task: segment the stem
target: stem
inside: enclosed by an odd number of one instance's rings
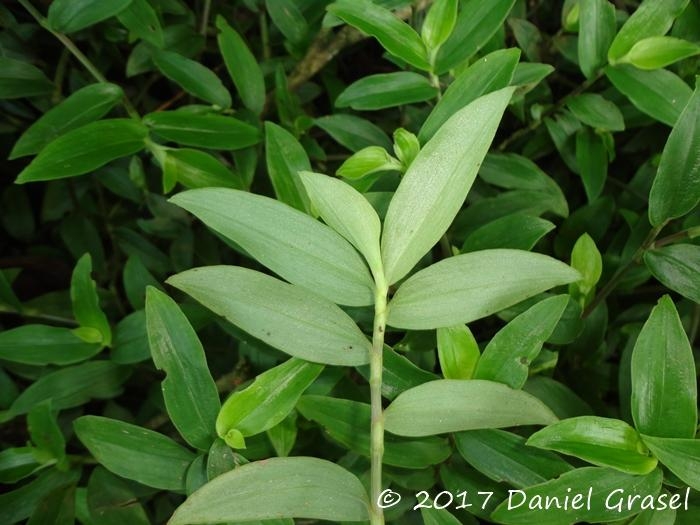
[[[203,9],[201,22],[199,31],[201,35],[206,36],[207,28],[209,20],[210,14],[211,4],[211,0],[204,0],[204,5]]]
[[[382,272],[375,275],[376,286],[375,291],[375,312],[371,354],[370,355],[370,376],[371,412],[371,504],[370,521],[371,525],[384,525],[383,510],[378,504],[382,488],[382,461],[384,449],[384,426],[382,398],[383,348],[387,314],[387,302],[388,286]]]
[[[65,34],[58,32],[51,28],[46,18],[27,0],[17,0],[33,18],[45,29],[60,41],[98,82],[107,83],[108,81],[100,71],[74,43]],[[140,116],[131,102],[125,95],[122,100],[122,104],[131,118],[139,120]]]

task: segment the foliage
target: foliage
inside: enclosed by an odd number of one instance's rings
[[[206,0],[20,0],[0,6],[0,145],[7,175],[0,189],[0,444],[0,522],[38,524],[259,523],[283,525],[321,521],[414,524],[699,523],[700,496],[696,346],[700,320],[700,85],[700,6],[696,0],[659,1],[553,0],[281,0],[221,2]],[[542,510],[537,501],[580,494],[591,502]],[[609,504],[615,494],[640,498]]]

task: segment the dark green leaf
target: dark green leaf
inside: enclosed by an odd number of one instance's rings
[[[567,386],[546,376],[533,376],[527,382],[522,389],[544,402],[560,419],[564,419],[584,415],[594,414],[592,408]],[[570,304],[576,304],[571,301]]]
[[[542,237],[555,228],[554,224],[546,220],[534,216],[516,213],[503,216],[488,223],[476,229],[467,236],[460,251],[464,253],[497,248],[506,248],[530,251]]]
[[[581,94],[567,100],[567,106],[580,121],[595,129],[614,131],[623,131],[625,127],[622,114],[615,104],[609,101],[600,95],[587,93],[589,94]]]
[[[126,482],[103,468],[99,467],[92,472],[88,482],[87,495],[87,503],[91,518],[101,525],[122,525],[127,523],[131,525],[149,525],[150,522],[143,507],[134,493]]]
[[[161,383],[165,404],[169,415],[175,426],[189,444],[201,450],[206,450],[210,447],[215,435],[215,424],[217,415],[221,406],[216,386],[210,374],[202,345],[188,320],[173,300],[165,294],[150,286],[147,291],[146,308],[147,333],[153,361],[157,368],[165,372],[166,376]]]
[[[652,452],[663,464],[683,481],[692,487],[696,490],[700,490],[700,440],[696,439],[679,439],[654,437],[642,435],[642,439]]]
[[[544,404],[534,397],[520,390],[514,390],[499,383],[481,380],[450,380],[445,379],[429,382],[406,391],[399,395],[384,412],[386,430],[394,434],[405,436],[425,436],[450,432],[488,428],[497,428],[524,425],[548,424],[558,421],[556,417]]]
[[[576,135],[576,159],[581,177],[588,201],[592,202],[598,198],[603,191],[607,177],[608,167],[608,153],[605,148],[603,140],[599,134],[588,128],[582,128]]]
[[[656,468],[657,462],[656,458],[650,456],[639,435],[633,428],[623,421],[595,416],[582,416],[557,422],[535,433],[528,439],[527,445],[555,451],[577,457],[595,465],[612,468],[631,474],[647,474]]]
[[[0,495],[0,523],[10,525],[29,518],[34,511],[49,494],[58,489],[68,486],[77,482],[80,476],[80,470],[74,470],[63,472],[56,469],[52,469],[24,486]]]
[[[307,195],[299,176],[299,172],[312,170],[307,154],[303,147],[294,136],[283,128],[271,122],[265,122],[265,149],[267,170],[278,200],[304,212],[308,212],[309,204]]]
[[[111,329],[108,320],[99,303],[99,298],[95,281],[91,278],[92,262],[90,254],[85,254],[78,261],[72,274],[70,293],[74,316],[82,328],[86,327],[96,330],[101,336],[101,343],[105,346],[111,346]]]
[[[63,33],[72,33],[93,25],[106,19],[116,15],[129,6],[132,0],[111,0],[107,2],[100,0],[54,0],[49,7],[48,14],[48,23],[53,30]]]
[[[63,134],[44,147],[39,154],[17,177],[16,182],[22,183],[71,177],[91,172],[116,159],[133,154],[144,148],[148,132],[147,128],[138,122],[128,119],[108,119],[87,124]]]
[[[0,358],[12,362],[34,365],[44,365],[53,364],[64,365],[71,364],[86,360],[98,353],[103,346],[97,342],[88,342],[79,337],[75,331],[67,328],[30,324],[24,326],[0,332]]]
[[[305,518],[335,521],[363,521],[369,519],[369,503],[364,487],[354,475],[341,467],[328,461],[309,457],[294,457],[290,458],[273,458],[244,465],[230,472],[220,475],[193,494],[178,508],[169,522],[170,525],[184,525],[194,523],[209,523],[260,520],[285,517]],[[274,485],[275,497],[270,498],[269,487]]]
[[[120,22],[130,31],[131,35],[149,42],[159,48],[164,46],[164,37],[162,27],[157,13],[149,3],[148,0],[132,0],[124,10],[120,11],[117,16]]]
[[[258,129],[246,123],[232,117],[215,115],[196,115],[181,111],[164,111],[144,116],[144,123],[152,128],[154,132],[167,140],[185,145],[210,149],[233,150],[241,149],[257,144],[260,140],[261,136]]]
[[[10,155],[10,159],[38,153],[42,149],[49,143],[61,135],[67,132],[99,119],[110,111],[119,101],[123,95],[122,89],[114,84],[104,83],[96,83],[77,90],[59,104],[48,111],[37,120],[26,130],[15,144]]]
[[[430,100],[436,96],[437,90],[425,76],[411,72],[396,72],[391,73],[371,75],[364,77],[347,87],[335,100],[336,107],[350,107],[356,110],[376,110]]]
[[[207,187],[227,187],[235,189],[243,189],[243,184],[239,176],[213,156],[200,150],[188,149],[168,149],[165,153],[165,158],[163,164],[164,178],[182,184],[185,188],[192,189]]]
[[[379,146],[387,150],[391,149],[391,142],[383,131],[377,126],[369,121],[353,115],[339,114],[335,114],[318,118],[314,120],[314,124],[328,133],[332,138],[345,147],[354,152],[370,146]]]
[[[587,78],[591,78],[603,67],[607,64],[607,53],[615,35],[616,29],[615,6],[607,0],[579,0],[579,6],[578,59],[580,68]]]
[[[298,4],[293,0],[265,0],[265,6],[270,18],[274,24],[289,41],[295,44],[300,44],[306,38],[308,31],[308,25]]]
[[[339,17],[347,23],[376,38],[387,51],[419,69],[426,70],[430,68],[425,46],[419,35],[406,23],[399,19],[386,9],[368,0],[338,0],[327,8],[329,12]]]
[[[644,261],[647,267],[657,279],[669,288],[697,303],[700,303],[700,283],[698,277],[700,273],[700,246],[688,244],[678,244],[664,247],[659,249],[645,252]]]
[[[27,415],[27,425],[30,437],[35,446],[43,452],[47,453],[59,463],[65,458],[65,439],[60,429],[55,415],[52,410],[51,402],[49,401],[34,406]]]
[[[656,176],[653,183],[649,197],[649,219],[653,226],[658,226],[667,220],[683,216],[693,210],[700,201],[700,83],[696,88],[672,129],[663,151]]]
[[[0,57],[0,99],[10,99],[41,96],[50,94],[54,89],[53,83],[45,76],[43,72],[34,66],[28,63],[10,58],[4,57]]]
[[[186,471],[195,455],[165,435],[121,421],[98,416],[82,416],[74,421],[74,429],[79,439],[96,459],[108,470],[122,477],[133,480],[148,486],[165,490],[178,491],[184,490]]]
[[[76,489],[75,485],[71,485],[54,490],[49,494],[38,505],[27,522],[27,525],[73,525],[75,522],[75,495]]]

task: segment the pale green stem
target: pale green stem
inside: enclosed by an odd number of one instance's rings
[[[375,291],[375,312],[371,354],[370,355],[370,373],[371,415],[371,510],[370,519],[371,525],[384,525],[383,509],[378,505],[379,498],[382,491],[382,463],[384,448],[384,420],[382,402],[382,380],[384,335],[386,327],[388,286],[381,271],[375,275],[376,286]]]

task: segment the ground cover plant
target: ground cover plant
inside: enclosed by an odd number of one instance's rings
[[[248,0],[217,2],[206,0],[19,0],[0,5],[0,146],[4,174],[0,188],[0,524],[307,524],[315,522],[428,525],[613,523],[643,525],[700,524],[700,444],[698,433],[696,341],[700,322],[700,97],[697,80],[700,46],[700,4],[695,0],[492,0]]]

